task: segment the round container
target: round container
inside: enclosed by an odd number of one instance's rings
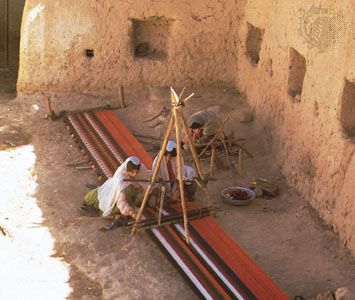
[[[231,187],[226,188],[221,192],[222,198],[223,200],[229,204],[233,205],[242,206],[249,205],[255,197],[255,193],[251,189],[239,186],[233,186]],[[239,190],[244,191],[248,193],[249,198],[245,200],[234,199],[228,194],[231,192],[236,190]]]

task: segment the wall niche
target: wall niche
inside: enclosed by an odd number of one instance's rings
[[[254,66],[258,65],[260,58],[260,51],[264,33],[264,30],[254,26],[252,24],[248,23],[247,24],[248,29],[247,27],[246,48],[246,54],[249,60]]]
[[[345,82],[341,101],[340,118],[341,125],[344,133],[347,138],[354,138],[355,136],[355,83],[351,82],[346,79],[345,78]]]
[[[168,55],[168,40],[170,36],[172,24],[173,24],[174,20],[163,17],[151,17],[148,19],[141,20],[137,19],[132,19],[132,34],[133,54],[135,58],[140,58],[156,60],[165,60]]]
[[[288,86],[288,93],[294,101],[298,102],[301,100],[301,96],[302,92],[304,79],[306,72],[306,60],[299,52],[292,48],[290,48],[289,57],[289,62],[288,69],[289,67]]]

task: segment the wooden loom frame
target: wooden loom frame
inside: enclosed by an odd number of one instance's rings
[[[200,188],[207,194],[207,198],[211,205],[213,203],[212,199],[203,183],[204,177],[199,158],[192,140],[188,131],[188,124],[184,115],[182,109],[188,99],[192,97],[194,93],[191,94],[183,100],[179,99],[183,96],[184,88],[181,92],[179,97],[173,88],[170,88],[170,93],[172,104],[172,108],[166,131],[163,140],[158,156],[157,164],[154,170],[149,184],[145,191],[143,199],[134,225],[131,233],[134,234],[140,221],[151,191],[157,180],[158,173],[165,151],[168,141],[173,130],[175,127],[175,131],[177,150],[177,155],[178,177],[179,186],[185,233],[185,238],[187,243],[190,243],[187,212],[184,192],[183,179],[181,144],[181,134],[180,121],[184,132],[188,139],[189,146],[197,172],[198,177],[195,181]]]

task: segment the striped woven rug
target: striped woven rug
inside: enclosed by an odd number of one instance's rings
[[[187,245],[184,239],[184,227],[179,223],[149,230],[160,245],[174,261],[196,288],[197,292],[205,299],[263,299],[268,300],[289,299],[287,295],[277,286],[215,221],[209,215],[201,218],[189,221],[189,227],[191,244]],[[138,156],[144,165],[150,169],[153,160],[144,148],[124,125],[112,110],[98,110],[65,115],[65,122],[72,135],[83,149],[99,175],[105,179],[112,176],[119,165],[128,157],[132,155]],[[164,211],[165,216],[172,212],[170,208]]]

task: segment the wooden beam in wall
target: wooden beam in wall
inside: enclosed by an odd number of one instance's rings
[[[0,69],[7,69],[8,67],[8,0],[0,0]]]

